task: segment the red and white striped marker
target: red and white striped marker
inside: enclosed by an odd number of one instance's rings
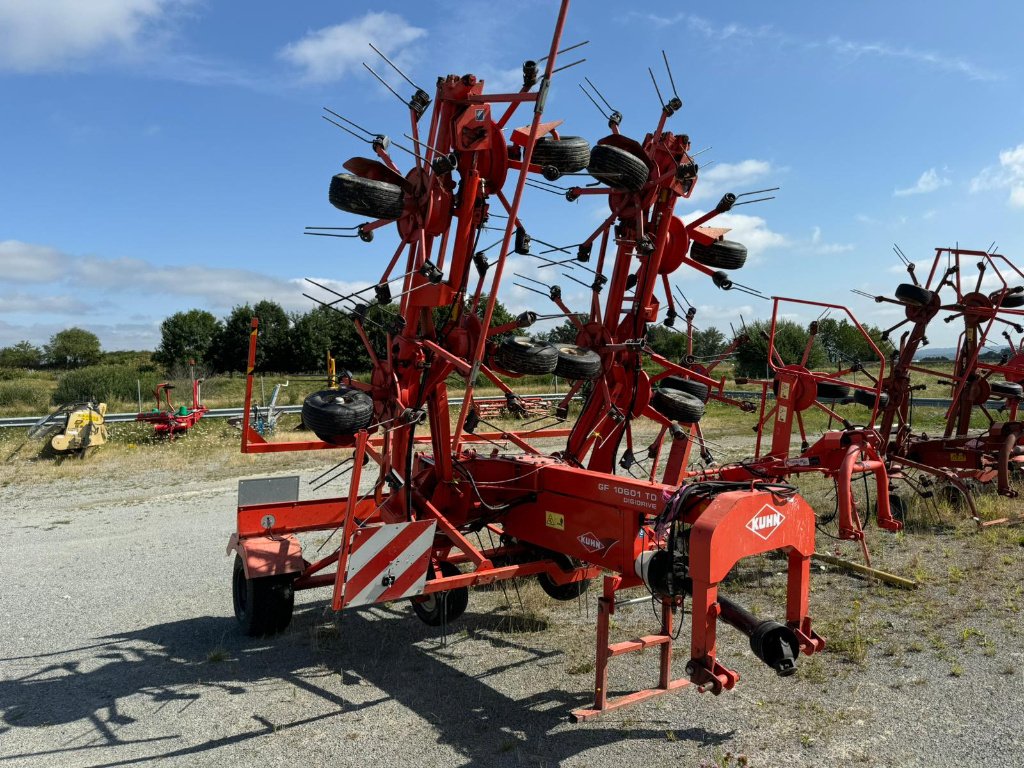
[[[352,546],[347,563],[342,608],[384,602],[422,594],[425,587],[430,555],[436,528],[436,520],[425,520],[365,527],[357,530],[353,536]]]

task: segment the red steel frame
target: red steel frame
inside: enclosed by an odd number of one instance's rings
[[[720,394],[725,384],[653,354],[642,339],[659,312],[656,286],[668,287],[668,275],[683,264],[710,275],[712,271],[686,256],[690,240],[714,239],[697,228],[736,202],[730,194],[712,211],[687,225],[672,215],[678,197],[688,197],[697,178],[687,138],[663,130],[673,109],[666,105],[656,130],[641,144],[614,133],[601,141],[628,150],[650,167],[649,180],[639,192],[587,188],[578,194],[607,194],[612,214],[588,241],[601,240],[597,276],[609,261],[611,277],[603,310],[595,287],[589,321],[579,323],[579,343],[600,351],[604,367],[578,420],[570,429],[478,432],[473,421],[475,384],[481,374],[511,394],[492,362],[493,336],[509,328],[490,326],[513,237],[528,173],[542,171],[530,162],[537,139],[559,124],[540,122],[568,8],[562,0],[539,91],[489,95],[473,75],[439,79],[426,140],[419,142],[417,110],[410,108],[413,140],[426,149],[403,178],[380,144],[374,145],[381,162],[358,158],[345,164],[351,171],[402,185],[407,207],[396,223],[401,241],[378,286],[401,279],[400,321],[388,334],[383,354],[371,344],[358,309],[352,318],[374,365],[370,383],[349,382],[374,398],[374,427],[338,441],[269,442],[243,422],[242,451],[254,453],[346,447],[353,450],[350,491],[341,498],[238,507],[238,529],[228,548],[241,554],[248,578],[292,573],[296,590],[331,585],[335,609],[345,605],[345,561],[356,527],[420,520],[437,521],[432,560],[469,566],[457,575],[441,576],[435,567],[423,594],[543,573],[560,585],[592,578],[604,570],[620,574],[605,583],[605,602],[619,590],[645,585],[636,570],[639,557],[665,544],[653,524],[681,483],[690,451],[692,430],[677,430],[661,480],[614,475],[615,457],[621,439],[631,444],[631,421],[642,416],[661,424],[661,438],[674,424],[649,406],[651,378],[641,368],[645,356],[664,370],[706,383]],[[748,483],[690,505],[679,518],[688,535],[692,604],[688,681],[669,681],[668,657],[663,654],[660,691],[691,683],[717,694],[733,687],[739,676],[716,659],[717,586],[738,560],[776,549],[789,554],[786,622],[804,654],[819,651],[825,643],[811,630],[809,612],[809,561],[814,549],[814,512],[800,497]],[[493,196],[509,217],[497,259],[470,288],[474,247]],[[607,645],[609,603],[602,603],[595,706],[576,715],[581,719],[652,694],[609,703],[604,682],[609,657],[634,649]],[[341,529],[339,550],[313,563],[304,560],[296,533]],[[512,161],[500,129],[523,103],[534,105],[531,124],[511,134],[521,159]],[[451,428],[445,382],[452,373],[466,378],[466,391]],[[250,341],[246,409],[250,407],[258,327],[254,320]],[[374,488],[361,495],[361,475],[365,457],[380,470]],[[536,439],[567,437],[565,450],[545,456]],[[485,530],[500,537],[498,546],[485,548],[470,541],[473,532]],[[510,170],[518,172],[511,202],[500,191]],[[665,636],[682,598],[666,599]],[[458,186],[440,161],[453,156],[461,180]],[[431,310],[448,306],[451,319],[436,327]],[[640,259],[638,278],[628,289],[633,259]],[[508,104],[502,117],[493,120],[490,109],[496,104]],[[427,419],[430,436],[416,436],[416,425]],[[458,310],[467,299],[482,315]],[[389,223],[383,219],[360,228],[367,232]],[[406,271],[393,273],[404,251]],[[503,453],[499,440],[523,453]],[[415,453],[419,444],[430,444],[430,453]],[[770,530],[754,525],[761,518],[772,523]],[[578,565],[566,571],[566,557]]]

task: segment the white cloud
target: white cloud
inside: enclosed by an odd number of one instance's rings
[[[1001,79],[1001,75],[964,59],[934,52],[918,50],[906,47],[896,47],[885,43],[873,42],[868,43],[846,40],[833,35],[824,44],[835,53],[842,56],[855,58],[866,57],[902,59],[936,69],[964,75],[969,79],[979,81],[991,81]]]
[[[90,323],[85,328],[99,336],[103,350],[122,350],[126,349],[151,350],[158,346],[161,338],[159,320],[143,322],[104,324]],[[0,320],[0,346],[6,346],[26,340],[37,345],[45,344],[55,333],[68,327],[68,323],[41,322],[25,325],[16,325]]]
[[[697,184],[690,198],[691,201],[706,199],[717,199],[727,192],[739,192],[748,191],[749,185],[762,180],[774,170],[770,162],[756,159],[748,159],[735,163],[717,163],[706,170],[700,171]]]
[[[771,42],[778,47],[797,48],[808,50],[823,50],[844,58],[884,58],[904,61],[938,70],[961,75],[976,81],[992,81],[1002,79],[1003,75],[962,58],[948,55],[880,42],[854,41],[835,36],[822,40],[809,40],[787,34],[769,25],[750,27],[735,23],[720,25],[694,14],[678,13],[671,16],[632,12],[626,18],[639,19],[645,24],[663,28],[682,24],[691,31],[715,43],[729,41],[747,45],[754,40]]]
[[[161,19],[171,5],[180,5],[183,0],[4,0],[0,5],[0,68],[17,72],[35,72],[53,70],[93,55],[122,51],[134,47],[145,30]]]
[[[1007,202],[1010,206],[1024,208],[1024,142],[1013,148],[999,152],[999,165],[986,167],[975,177],[971,180],[969,188],[971,193],[1000,189],[1009,189],[1009,196]]]
[[[187,297],[203,301],[206,308],[214,312],[230,308],[236,305],[270,299],[278,302],[287,309],[307,308],[308,300],[303,299],[299,287],[292,281],[242,269],[208,267],[200,265],[155,265],[141,259],[131,258],[105,259],[94,257],[83,257],[74,264],[75,279],[85,285],[106,291],[131,291],[136,294]]]
[[[854,250],[855,246],[852,244],[832,243],[826,242],[822,239],[821,227],[815,226],[812,231],[809,247],[810,251],[816,255],[832,255],[840,253],[845,253]]]
[[[706,226],[726,228],[731,230],[724,238],[744,244],[748,252],[748,265],[756,264],[765,250],[783,246],[789,244],[789,240],[783,235],[770,229],[763,218],[746,214],[725,213],[715,217],[708,222]],[[701,211],[696,211],[686,217],[691,221],[705,214]]]
[[[60,278],[63,272],[70,265],[70,259],[58,250],[50,247],[26,243],[15,240],[0,241],[0,262],[4,279],[15,282],[42,283],[51,282]]]
[[[892,192],[894,196],[905,196],[930,193],[951,184],[949,179],[940,175],[935,168],[931,168],[921,174],[915,184],[906,188],[896,189]]]
[[[284,47],[278,54],[281,58],[302,70],[302,76],[305,81],[323,83],[337,81],[350,72],[360,69],[363,61],[373,54],[367,44],[372,43],[390,58],[403,47],[425,35],[426,30],[413,26],[397,14],[386,12],[370,12],[362,16],[344,23],[309,32],[305,37]]]
[[[0,314],[26,313],[31,314],[43,313],[48,314],[62,314],[75,315],[87,313],[96,309],[95,305],[85,301],[80,297],[64,295],[59,296],[41,295],[34,295],[26,293],[0,294]]]

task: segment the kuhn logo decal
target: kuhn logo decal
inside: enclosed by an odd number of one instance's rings
[[[603,539],[590,532],[579,535],[578,540],[589,552],[605,554],[618,542],[618,539]]]
[[[764,540],[768,540],[773,533],[782,525],[786,518],[781,512],[766,504],[746,525],[746,528]]]

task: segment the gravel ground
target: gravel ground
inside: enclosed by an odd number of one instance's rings
[[[546,766],[1019,766],[1024,763],[1022,622],[1024,541],[1019,527],[975,532],[965,526],[936,527],[874,541],[876,563],[923,580],[917,592],[897,591],[834,572],[817,572],[811,603],[819,631],[830,640],[830,652],[803,661],[798,676],[781,680],[759,664],[733,630],[721,629],[721,659],[743,675],[738,688],[717,698],[686,690],[576,726],[566,720],[568,710],[591,702],[595,593],[577,603],[551,604],[533,583],[473,593],[469,610],[445,639],[415,619],[405,603],[345,613],[338,621],[325,607],[326,592],[301,592],[292,627],[274,640],[247,640],[234,627],[225,544],[232,530],[236,478],[282,466],[269,456],[256,466],[214,458],[199,476],[137,464],[119,476],[109,464],[100,472],[0,475],[0,502],[8,532],[0,570],[0,764],[23,766],[217,765]],[[766,558],[746,565],[723,591],[771,617],[785,592],[780,562]],[[655,682],[656,654],[647,652],[613,661],[611,687],[625,689]],[[619,610],[615,631],[624,637],[655,628],[648,605]],[[306,479],[320,471],[306,465]]]

